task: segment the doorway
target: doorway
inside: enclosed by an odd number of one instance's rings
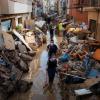
[[[97,22],[96,20],[90,19],[89,22],[89,30],[93,33],[95,33],[94,38],[96,37],[96,34]]]

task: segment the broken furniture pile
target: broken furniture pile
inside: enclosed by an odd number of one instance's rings
[[[85,95],[89,95],[87,94],[85,94],[88,90],[89,93],[97,96],[97,94],[100,94],[100,54],[100,42],[96,40],[91,37],[88,37],[92,34],[90,32],[86,30],[82,30],[75,28],[71,28],[69,32],[68,30],[66,34],[66,39],[65,36],[62,42],[61,41],[59,48],[60,46],[60,52],[66,51],[70,56],[70,60],[66,62],[60,63],[58,69],[57,69],[58,71],[60,82],[61,89],[63,93],[64,100],[66,100],[67,97],[71,95],[71,96],[75,97],[76,94],[75,90],[83,89],[87,89],[87,90],[82,90],[82,92],[85,91],[84,96]],[[94,88],[90,89],[91,85],[90,86],[89,81],[93,79],[94,78],[98,84],[98,90],[97,92]],[[92,85],[96,84],[95,83],[93,80]],[[70,97],[68,100],[72,100]],[[87,86],[86,85],[86,81],[88,85]],[[75,100],[75,99],[76,98],[72,99]],[[87,99],[82,99],[85,100]],[[86,87],[88,86],[88,88]]]
[[[37,27],[35,27],[34,31],[30,30],[29,30],[25,32],[24,29],[20,34],[15,30],[13,30],[13,33],[17,36],[19,37],[19,41],[21,38],[21,40],[27,47],[30,51],[34,50],[32,51],[37,51],[38,48],[42,46],[42,44],[46,43],[46,35]]]
[[[30,24],[25,26],[28,26],[24,28],[22,24],[20,24],[22,25],[18,24],[18,28],[13,30],[14,35],[18,37],[19,39],[20,40],[26,45],[29,50],[37,51],[38,47],[41,47],[42,45],[42,44],[46,43],[46,34],[45,25],[45,21],[43,21],[39,19],[38,21],[38,18],[35,22],[35,20],[28,20],[24,21],[27,23],[25,24]]]

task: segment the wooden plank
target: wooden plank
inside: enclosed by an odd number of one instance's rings
[[[14,29],[13,28],[13,32],[20,40],[21,41],[22,41],[27,48],[31,51],[33,51],[29,45],[25,40],[22,35],[21,35]]]
[[[7,33],[4,32],[3,34],[4,44],[5,48],[11,50],[15,50],[15,42],[11,34]]]
[[[78,76],[70,74],[65,73],[61,73],[67,76],[70,76],[83,79],[87,79],[79,76]]]

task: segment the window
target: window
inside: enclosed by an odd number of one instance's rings
[[[98,6],[99,0],[91,0],[91,6],[95,7]]]
[[[21,24],[22,22],[22,17],[18,18],[18,24]]]
[[[1,22],[1,26],[3,31],[9,31],[11,28],[11,20],[6,20]]]

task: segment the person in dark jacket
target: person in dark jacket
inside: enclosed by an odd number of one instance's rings
[[[50,34],[50,38],[52,41],[54,34],[54,30],[52,21],[49,26]]]
[[[47,24],[49,25],[51,21],[51,17],[49,16],[47,16]]]
[[[57,60],[55,55],[51,55],[53,56],[48,60],[48,66],[47,70],[49,79],[49,83],[48,86],[49,84],[49,89],[52,89],[52,87],[55,75],[57,66]]]
[[[58,49],[56,45],[55,45],[53,40],[51,40],[50,44],[47,46],[48,54],[49,59],[52,55],[53,54],[57,55],[56,54]]]

